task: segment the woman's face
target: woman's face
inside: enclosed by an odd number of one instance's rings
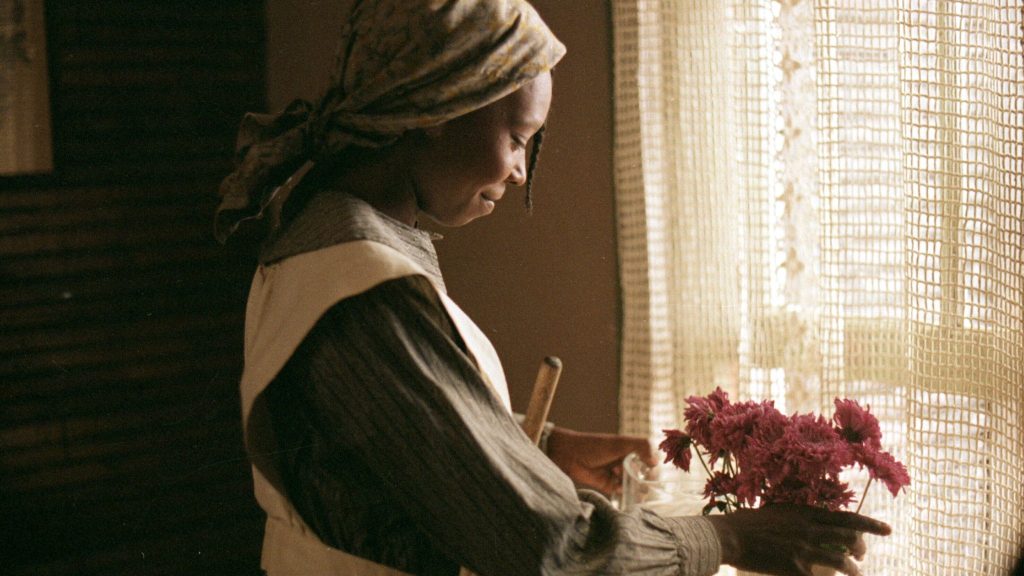
[[[526,181],[526,152],[529,141],[545,122],[551,102],[552,88],[551,75],[545,73],[513,93],[485,107],[425,131],[421,145],[417,147],[412,165],[419,211],[443,226],[461,226],[479,217],[490,214],[505,193],[507,183],[521,187]]]

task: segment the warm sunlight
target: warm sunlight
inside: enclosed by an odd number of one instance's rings
[[[651,295],[628,291],[631,280],[625,271],[627,352],[649,360],[651,378],[639,371],[625,374],[623,426],[635,429],[676,427],[686,396],[707,393],[723,381],[742,398],[771,399],[783,411],[819,411],[839,395],[870,404],[895,455],[907,463],[913,482],[897,500],[869,494],[863,510],[895,524],[894,536],[877,542],[862,568],[873,574],[1004,574],[1022,541],[1022,443],[1024,316],[1020,299],[1024,283],[1024,149],[1022,12],[1008,2],[985,0],[894,3],[886,0],[732,0],[688,3],[685,9],[662,3],[636,2],[617,10],[620,99],[634,97],[622,82],[636,82],[638,119],[620,114],[619,138],[643,152],[640,166],[618,149],[622,260],[645,274]],[[665,206],[663,218],[640,218],[634,204]],[[664,252],[664,268],[650,256]],[[646,247],[630,243],[646,236]]]

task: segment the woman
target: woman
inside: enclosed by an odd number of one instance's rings
[[[888,528],[863,517],[788,507],[718,518],[662,518],[652,513],[619,514],[598,492],[576,489],[573,483],[611,492],[618,462],[629,451],[651,452],[644,439],[549,430],[546,453],[530,444],[512,416],[500,362],[485,336],[446,295],[430,235],[416,227],[421,216],[454,227],[491,213],[510,185],[529,188],[551,99],[551,71],[565,51],[527,2],[512,0],[379,0],[355,2],[345,22],[331,85],[316,107],[297,102],[275,117],[248,115],[240,133],[240,165],[224,182],[217,224],[222,240],[245,218],[280,213],[281,224],[261,256],[247,310],[245,370],[242,379],[244,432],[254,471],[256,497],[268,516],[262,563],[268,574],[455,574],[461,564],[480,574],[711,574],[723,563],[789,574],[816,562],[856,571],[845,555],[830,550],[837,544],[863,554],[859,531],[883,532]]]

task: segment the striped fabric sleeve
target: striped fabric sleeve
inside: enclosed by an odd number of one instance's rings
[[[650,512],[622,515],[597,493],[576,490],[571,480],[531,443],[484,382],[464,347],[432,285],[424,277],[412,276],[386,282],[366,292],[334,305],[304,342],[310,396],[305,401],[322,439],[341,454],[358,454],[387,497],[439,553],[483,576],[549,574],[634,574],[695,576],[715,573],[721,560],[719,543],[711,525],[703,518],[664,519]],[[346,542],[326,542],[344,549]],[[344,516],[330,521],[344,524]]]

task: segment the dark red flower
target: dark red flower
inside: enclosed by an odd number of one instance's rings
[[[763,463],[765,475],[772,484],[780,485],[788,478],[794,478],[808,484],[827,475],[837,476],[842,468],[853,463],[852,453],[848,445],[842,441],[827,420],[820,416],[806,414],[791,416],[789,424],[782,436],[770,447],[770,461]]]
[[[736,499],[750,507],[754,506],[759,499],[763,498],[763,494],[765,485],[765,478],[759,469],[751,468],[745,469],[741,467],[734,480],[735,491]]]
[[[863,464],[869,471],[870,476],[885,483],[891,494],[896,497],[900,489],[910,484],[909,475],[904,465],[898,461],[889,453],[880,451],[865,454]]]
[[[686,431],[697,443],[707,447],[710,439],[710,423],[720,411],[730,404],[727,393],[723,391],[719,386],[707,397],[691,396],[686,399],[688,406],[684,412],[684,418],[686,422]]]
[[[726,393],[718,388],[705,397],[693,396],[687,399],[684,430],[664,430],[665,438],[659,448],[667,453],[665,460],[688,472],[692,457],[691,448],[709,456],[710,475],[703,493],[710,502],[704,511],[749,507],[773,503],[797,503],[839,511],[854,502],[855,494],[838,476],[842,470],[855,464],[868,469],[871,477],[884,483],[894,496],[911,481],[905,467],[889,454],[881,451],[881,431],[877,418],[855,401],[835,399],[835,412],[830,420],[813,414],[785,416],[779,412],[771,401],[730,403]]]
[[[741,463],[749,461],[748,452],[752,446],[773,442],[777,438],[781,436],[785,426],[785,416],[778,412],[772,401],[756,402],[749,401],[729,405],[723,408],[709,426],[710,438],[706,446],[714,461],[719,454],[730,453]]]
[[[848,484],[831,477],[821,478],[814,486],[816,494],[816,501],[814,505],[820,506],[832,511],[837,511],[845,508],[851,504],[855,497],[855,493],[849,489]]]
[[[833,419],[838,434],[847,442],[854,445],[858,444],[863,445],[873,450],[881,450],[881,431],[877,418],[870,413],[870,406],[863,408],[854,400],[836,398],[834,402],[836,409]]]
[[[783,483],[769,487],[765,492],[763,499],[763,504],[782,503],[790,503],[821,507],[833,511],[840,510],[849,505],[854,499],[855,493],[848,489],[848,484],[830,476],[824,476],[807,480],[794,477],[787,478]]]
[[[712,499],[719,497],[736,493],[738,486],[736,480],[732,476],[720,471],[716,471],[712,477],[707,480],[704,490],[704,496]]]
[[[692,457],[690,449],[693,442],[691,437],[680,430],[674,429],[662,430],[666,438],[659,444],[659,449],[666,453],[666,457],[663,463],[671,463],[677,467],[685,471],[689,471],[690,464]]]

